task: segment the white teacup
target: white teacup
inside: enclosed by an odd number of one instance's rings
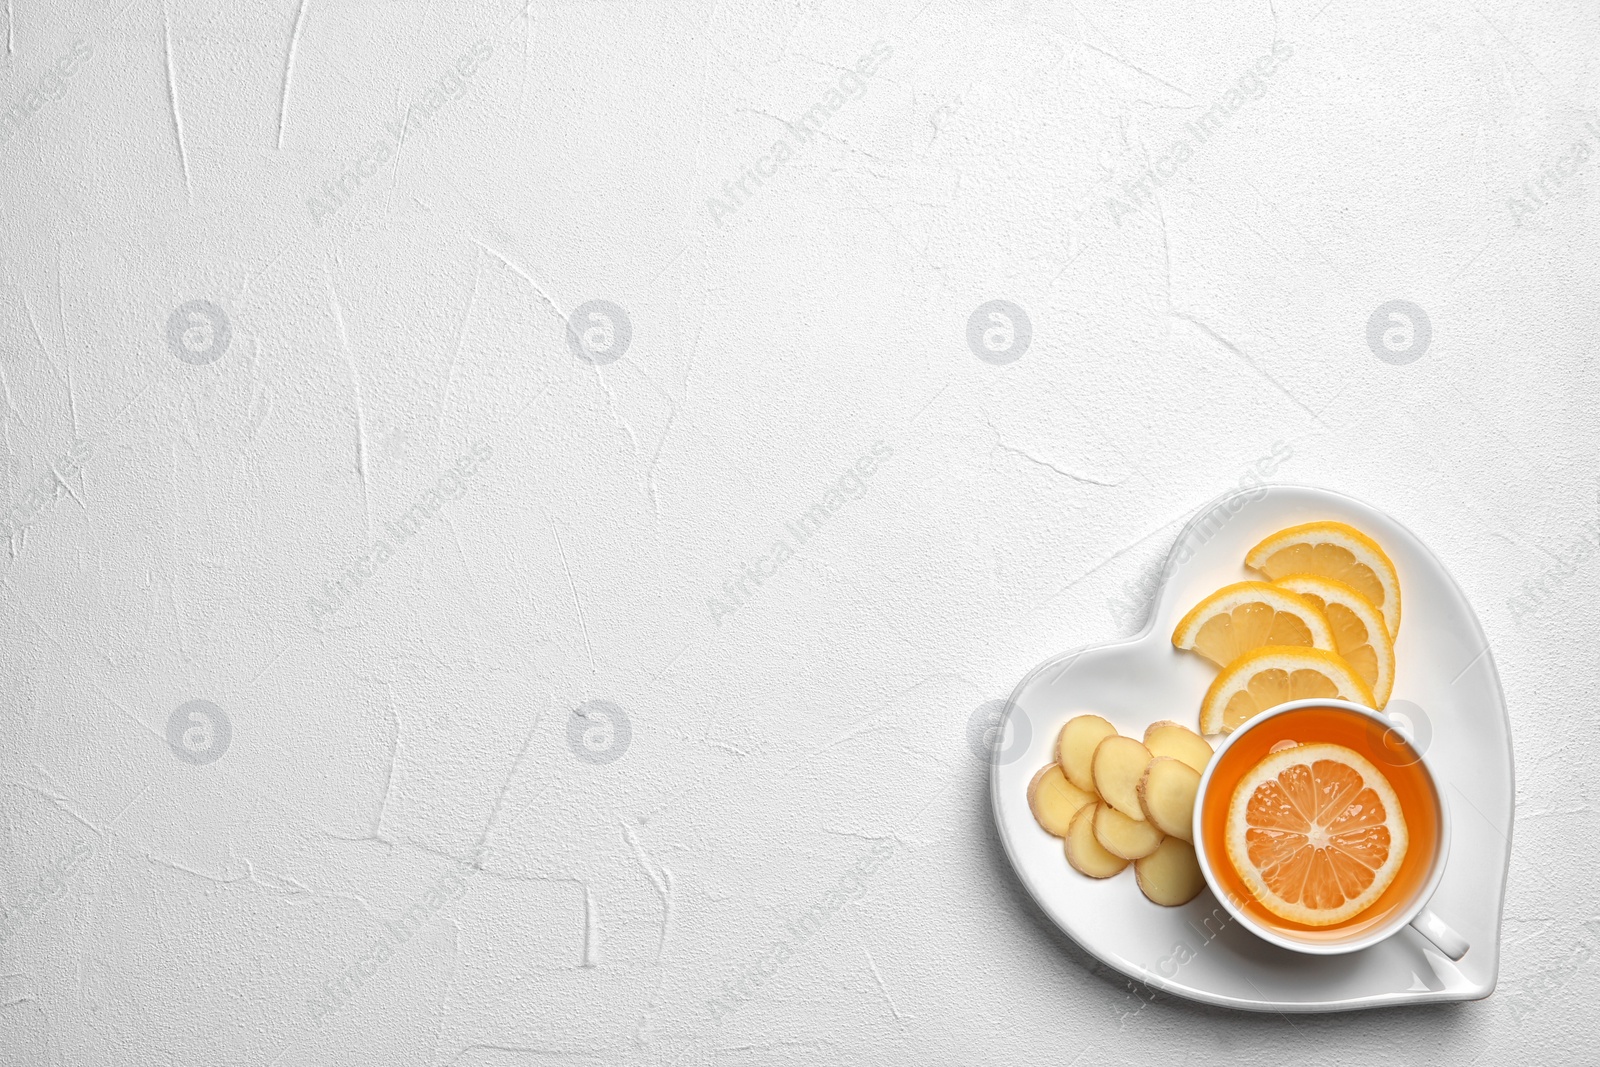
[[[1451,960],[1459,960],[1470,948],[1466,940],[1427,907],[1444,873],[1450,842],[1449,812],[1435,772],[1409,738],[1380,713],[1343,700],[1313,699],[1287,703],[1259,714],[1229,735],[1216,751],[1200,780],[1194,811],[1193,837],[1196,856],[1207,884],[1233,917],[1252,933],[1273,944],[1299,952],[1326,955],[1349,953],[1372,946],[1409,925]],[[1219,874],[1218,865],[1232,866],[1215,833],[1208,843],[1205,814],[1219,803],[1226,808],[1238,779],[1250,766],[1237,766],[1245,753],[1304,718],[1284,718],[1307,708],[1329,709],[1339,720],[1348,715],[1360,718],[1360,730],[1352,720],[1340,724],[1350,736],[1367,739],[1347,745],[1367,758],[1384,774],[1420,775],[1432,800],[1432,855],[1407,855],[1396,884],[1403,880],[1411,887],[1399,901],[1379,899],[1368,912],[1382,910],[1382,919],[1363,922],[1361,914],[1326,931],[1300,929],[1292,924],[1277,924],[1264,909],[1256,908]],[[1242,744],[1246,744],[1231,762],[1227,754]],[[1424,846],[1414,833],[1408,848]],[[1290,738],[1284,740],[1319,741],[1322,737]],[[1426,869],[1408,866],[1424,862]]]

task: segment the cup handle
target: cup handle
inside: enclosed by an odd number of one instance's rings
[[[1458,961],[1468,952],[1469,944],[1465,939],[1430,909],[1425,908],[1411,921],[1410,926],[1436,947],[1452,961]]]

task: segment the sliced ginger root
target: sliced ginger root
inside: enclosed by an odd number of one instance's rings
[[[1163,720],[1151,724],[1145,731],[1143,742],[1153,757],[1169,757],[1177,759],[1199,772],[1203,772],[1213,753],[1211,745],[1199,734],[1182,724],[1169,720]]]
[[[1154,903],[1165,906],[1179,906],[1195,898],[1206,885],[1192,845],[1169,835],[1150,855],[1133,862],[1137,881],[1143,894]]]
[[[1145,817],[1138,801],[1137,785],[1151,759],[1151,752],[1138,741],[1122,736],[1110,736],[1101,741],[1095,749],[1091,765],[1095,789],[1104,802],[1134,821],[1143,821]]]
[[[1193,767],[1174,757],[1158,755],[1148,766],[1138,785],[1138,797],[1147,821],[1163,834],[1188,842],[1192,841],[1193,812],[1201,776]]]
[[[1094,832],[1097,840],[1107,851],[1125,860],[1137,860],[1149,855],[1160,845],[1164,837],[1163,832],[1148,821],[1137,821],[1129,818],[1108,805],[1097,805],[1093,818]]]
[[[1069,782],[1085,792],[1096,792],[1090,764],[1096,748],[1103,739],[1116,735],[1116,728],[1103,717],[1092,714],[1083,714],[1070,719],[1061,729],[1057,743],[1057,761]]]
[[[1101,805],[1094,804],[1081,807],[1071,820],[1064,844],[1065,855],[1068,863],[1076,870],[1090,877],[1104,879],[1119,873],[1128,865],[1128,861],[1106,850],[1096,838],[1093,825],[1095,811]]]
[[[1065,837],[1072,817],[1080,807],[1096,802],[1095,796],[1080,789],[1067,780],[1058,764],[1052,762],[1037,772],[1028,786],[1028,802],[1036,821],[1046,832],[1057,837]]]

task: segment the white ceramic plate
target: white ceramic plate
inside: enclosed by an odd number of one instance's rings
[[[1011,862],[1034,899],[1064,932],[1110,967],[1166,992],[1215,1005],[1262,1011],[1332,1011],[1421,1002],[1479,999],[1492,993],[1498,972],[1500,920],[1514,813],[1513,764],[1509,723],[1492,655],[1471,607],[1441,563],[1410,531],[1386,515],[1351,498],[1312,487],[1275,486],[1231,493],[1201,511],[1175,542],[1149,624],[1133,639],[1062,653],[1034,668],[1016,688],[996,737],[991,779],[994,816]],[[1131,867],[1112,879],[1095,881],[1068,868],[1060,841],[1037,827],[1025,793],[1033,773],[1052,759],[1055,737],[1066,719],[1088,711],[1105,716],[1125,734],[1140,738],[1149,722],[1167,718],[1195,726],[1202,696],[1216,672],[1208,662],[1171,646],[1171,631],[1186,610],[1223,584],[1262,577],[1243,568],[1243,556],[1263,537],[1283,527],[1318,520],[1342,520],[1374,536],[1394,560],[1401,581],[1403,614],[1397,646],[1396,682],[1387,711],[1402,724],[1442,779],[1453,822],[1448,868],[1430,906],[1472,944],[1464,958],[1454,964],[1409,928],[1371,948],[1340,956],[1312,956],[1273,946],[1238,927],[1208,889],[1187,905],[1171,909],[1150,903],[1138,890]]]

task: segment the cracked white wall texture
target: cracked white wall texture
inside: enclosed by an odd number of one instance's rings
[[[1024,1063],[1593,1063],[1595,978],[1596,393],[1599,8],[1581,2],[1282,0],[1237,5],[900,2],[803,4],[390,0],[4,0],[0,88],[0,568],[0,1061],[18,1065]],[[1499,991],[1478,1004],[1291,1019],[1206,1009],[1130,985],[1078,951],[1027,901],[996,842],[968,720],[1048,653],[1136,631],[1149,579],[1187,513],[1287,450],[1271,480],[1322,485],[1368,500],[1411,526],[1448,563],[1490,634],[1514,724],[1519,800]],[[1394,299],[1422,309],[1432,333],[1400,354],[1368,343],[1368,318]]]

